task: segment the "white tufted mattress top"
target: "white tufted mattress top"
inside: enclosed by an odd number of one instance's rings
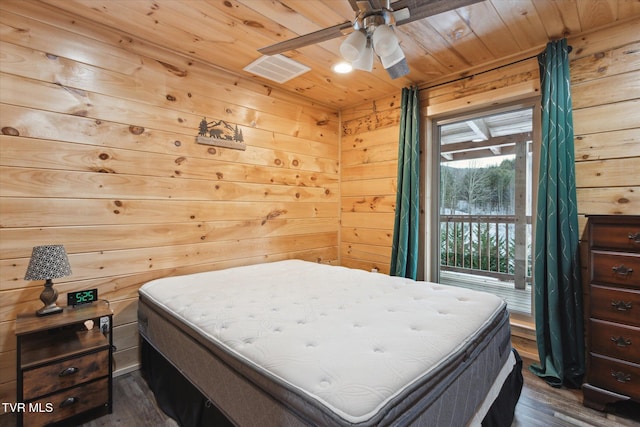
[[[439,366],[476,336],[503,308],[504,302],[495,295],[442,285],[297,260],[289,260],[243,267],[240,275],[237,268],[160,279],[149,282],[140,289],[140,294],[178,316],[200,334],[251,365],[326,406],[348,422],[357,423],[371,418],[389,401]]]

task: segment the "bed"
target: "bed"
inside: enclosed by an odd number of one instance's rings
[[[505,303],[493,294],[299,260],[282,261],[154,280],[140,287],[138,321],[142,344],[142,371],[163,410],[184,425],[293,426],[344,426],[361,427],[391,425],[457,426],[474,425],[510,426],[522,384],[521,361],[511,346],[509,320]]]

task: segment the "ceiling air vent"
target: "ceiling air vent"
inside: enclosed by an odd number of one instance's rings
[[[277,54],[278,55],[266,56],[259,58],[244,68],[243,70],[279,83],[283,83],[311,70],[310,68],[283,55]]]

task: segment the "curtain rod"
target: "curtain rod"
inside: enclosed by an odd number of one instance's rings
[[[445,82],[417,89],[419,91],[426,90],[438,87],[444,85],[470,78],[505,67],[520,63],[537,57],[540,54],[535,54],[509,63],[486,70],[455,79]],[[568,53],[571,53],[573,49],[571,45],[568,45],[567,48]]]

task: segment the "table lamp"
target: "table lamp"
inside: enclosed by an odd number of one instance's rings
[[[35,312],[37,316],[43,316],[52,314],[61,313],[63,309],[56,304],[58,293],[53,287],[52,279],[68,276],[72,274],[68,258],[63,245],[46,245],[33,247],[31,258],[25,276],[24,280],[46,280],[44,287],[39,299],[46,305]]]

